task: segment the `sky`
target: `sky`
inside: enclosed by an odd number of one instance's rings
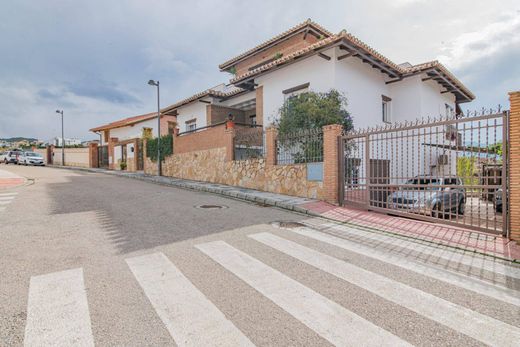
[[[345,29],[359,38],[396,63],[409,62],[414,64],[437,59],[447,66],[477,97],[472,103],[462,105],[463,110],[495,107],[499,104],[508,109],[507,92],[520,89],[520,2],[516,0],[461,0],[321,1],[266,0],[260,1],[221,0],[217,1],[129,0],[45,0],[0,0],[0,138],[16,136],[34,137],[44,140],[60,135],[61,125],[56,109],[65,110],[65,136],[86,140],[98,138],[87,129],[116,120],[154,111],[156,107],[156,89],[146,84],[150,78],[161,82],[161,108],[230,79],[230,75],[219,71],[219,64],[309,18],[335,33]]]

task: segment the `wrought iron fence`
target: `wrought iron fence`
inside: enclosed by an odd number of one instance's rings
[[[344,171],[343,191],[345,203],[408,217],[468,227],[474,229],[506,234],[507,228],[507,170],[508,112],[492,113],[483,112],[478,114],[473,113],[460,117],[445,117],[434,119],[426,119],[351,132],[343,135],[344,155],[340,164]]]
[[[323,132],[322,128],[316,128],[314,129],[303,129],[284,134],[278,134],[276,142],[277,163],[282,165],[302,163],[323,162]]]
[[[235,160],[243,160],[255,158],[265,158],[265,134],[262,127],[252,127],[250,128],[236,128],[235,132],[234,143],[234,156]]]

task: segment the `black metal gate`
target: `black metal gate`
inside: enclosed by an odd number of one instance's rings
[[[108,146],[106,145],[102,146],[98,146],[98,167],[108,169],[109,164],[108,153]]]
[[[490,112],[459,117],[445,117],[434,119],[426,119],[351,132],[342,135],[340,144],[344,153],[340,160],[341,175],[340,190],[340,199],[344,204],[412,218],[450,224],[503,235],[508,235],[508,187],[507,150],[509,113],[505,112],[494,113]]]

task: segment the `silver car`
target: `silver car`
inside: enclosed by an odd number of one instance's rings
[[[409,212],[422,214],[435,217],[454,216],[460,216],[464,214],[465,210],[466,195],[463,183],[461,179],[457,177],[447,177],[419,176],[411,179],[401,186],[399,190],[390,194],[387,200],[387,204],[388,208]]]

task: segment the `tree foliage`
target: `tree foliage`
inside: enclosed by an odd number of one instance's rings
[[[342,124],[346,132],[353,128],[353,121],[351,116],[347,110],[347,99],[343,94],[333,89],[325,93],[312,92],[308,92],[292,97],[288,98],[280,109],[280,118],[276,123],[279,134],[287,134],[302,129],[313,129],[332,124]]]
[[[172,135],[164,135],[166,136],[161,136],[160,141],[160,153],[161,157],[160,160],[162,161],[169,155],[173,154],[173,139]],[[147,139],[146,148],[146,156],[152,160],[153,162],[157,162],[158,143],[157,138]]]

